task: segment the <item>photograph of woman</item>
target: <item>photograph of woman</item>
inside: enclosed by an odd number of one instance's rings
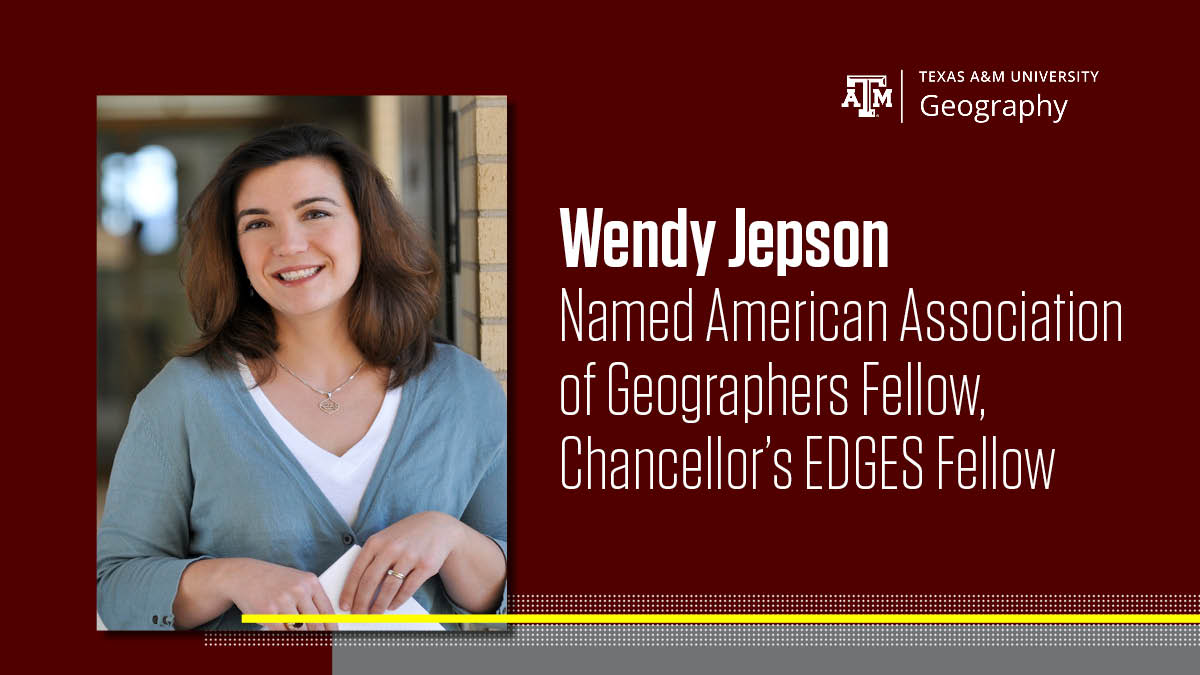
[[[333,130],[299,124],[264,133],[231,152],[184,218],[182,279],[199,338],[179,352],[137,396],[116,454],[98,535],[97,596],[99,616],[114,630],[246,630],[241,614],[290,614],[375,613],[397,608],[410,597],[432,614],[503,613],[506,605],[507,553],[506,397],[498,381],[479,361],[432,335],[441,271],[432,247],[389,190],[388,182],[365,153]],[[339,597],[327,597],[316,577],[355,545],[362,547]],[[272,630],[327,630],[334,624],[265,625]]]

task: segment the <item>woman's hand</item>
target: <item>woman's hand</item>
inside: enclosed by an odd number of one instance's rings
[[[403,519],[369,537],[347,576],[339,602],[341,608],[356,614],[377,613],[398,608],[427,580],[441,569],[446,560],[462,542],[468,528],[456,518],[443,513],[427,511]],[[387,574],[388,569],[400,574],[403,578]]]
[[[230,559],[231,566],[225,581],[229,598],[244,614],[335,614],[334,610],[316,576],[312,573],[249,558]],[[286,626],[287,630],[337,630],[337,624],[312,623]],[[284,624],[266,624],[267,630],[285,630]]]

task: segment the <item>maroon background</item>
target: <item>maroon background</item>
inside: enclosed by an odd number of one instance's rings
[[[683,592],[1196,592],[1194,569],[1184,556],[1195,511],[1187,496],[1199,467],[1187,427],[1196,377],[1191,316],[1193,225],[1194,106],[1183,20],[1144,9],[1141,17],[1006,7],[977,15],[860,10],[842,16],[777,14],[743,3],[738,17],[605,5],[575,18],[556,13],[507,18],[492,11],[425,17],[417,7],[339,13],[336,7],[263,13],[243,4],[181,7],[169,18],[163,5],[11,17],[17,32],[6,44],[10,163],[18,176],[6,264],[10,277],[10,441],[11,542],[34,556],[13,607],[35,611],[29,644],[75,653],[95,669],[127,671],[132,663],[179,672],[240,664],[320,673],[330,658],[323,648],[235,650],[201,647],[199,636],[103,636],[92,631],[93,335],[94,95],[123,93],[507,93],[510,98],[510,230],[511,592]],[[564,433],[592,433],[608,442],[655,447],[714,433],[745,440],[805,433],[952,430],[960,425],[852,418],[683,426],[650,418],[563,420],[557,413],[558,377],[585,364],[620,357],[641,368],[677,372],[758,368],[770,357],[798,371],[853,369],[865,357],[983,371],[988,421],[960,428],[1059,448],[1051,493],[945,492],[569,493],[558,487],[558,441]],[[925,297],[991,297],[1061,290],[1125,303],[1125,342],[1119,344],[874,346],[563,346],[558,343],[558,288],[566,284],[615,299],[650,292],[668,299],[689,283],[739,296],[901,297],[910,284]],[[604,206],[608,217],[666,219],[680,206],[728,226],[737,205],[762,218],[886,220],[891,224],[891,268],[799,270],[780,281],[768,270],[725,270],[719,247],[707,279],[679,270],[564,270],[557,208]],[[915,70],[976,67],[1100,69],[1099,85],[1042,88],[1072,99],[1063,124],[922,120],[915,113]],[[906,70],[907,124],[859,119],[839,106],[846,73]]]
[[[1150,94],[1171,86],[1170,57],[1147,44],[1125,51],[1069,32],[1008,49],[970,32],[881,43],[848,30],[829,42],[797,37],[795,54],[764,36],[735,63],[712,57],[623,82],[619,96],[584,78],[559,90],[556,100],[580,103],[569,113],[513,95],[511,352],[513,589],[522,593],[1138,593],[1196,591],[1194,561],[1183,555],[1199,461],[1185,423],[1194,404],[1190,298],[1195,234],[1181,205],[1194,186],[1194,172],[1181,167],[1181,128]],[[803,434],[917,433],[925,436],[926,488],[919,491],[803,491],[569,491],[559,488],[559,444],[563,435],[588,433],[603,447],[703,447],[705,434],[723,433],[727,446],[759,447],[765,435],[793,450],[793,478],[803,484]],[[768,358],[786,373],[847,372],[852,414],[841,417],[714,418],[697,426],[659,417],[606,416],[602,371],[614,359],[648,374],[764,372]],[[896,331],[909,285],[921,301],[1066,296],[1123,302],[1125,340],[1119,343],[898,343]],[[685,269],[565,269],[557,208],[605,206],[605,219],[674,219],[676,207],[688,206],[690,218],[719,220],[716,251],[704,279]],[[805,299],[811,288],[820,298],[889,300],[890,343],[704,343],[703,330],[712,286],[726,298]],[[773,269],[728,269],[734,212],[741,205],[756,219],[886,220],[890,225],[889,269],[800,268],[779,279]],[[559,345],[559,291],[583,286],[586,298],[674,300],[696,285],[696,343]],[[927,371],[981,373],[986,419],[860,417],[856,385],[865,359],[902,371],[905,360],[923,360]],[[1057,447],[1051,491],[936,491],[936,434],[954,433],[977,449],[979,433],[997,434],[1002,446]],[[1071,99],[1062,123],[931,119],[916,114],[917,94],[931,91],[947,96],[1047,96]],[[1096,85],[920,86],[917,69],[964,69],[1085,68],[1101,72]],[[895,108],[872,121],[839,107],[846,74],[885,71],[893,77],[906,69],[906,124],[899,125]],[[600,364],[591,420],[558,415],[558,377],[581,373],[590,359]],[[709,79],[715,69],[731,75],[716,88]],[[584,155],[564,164],[563,147]],[[943,43],[956,37],[969,43],[962,50]]]

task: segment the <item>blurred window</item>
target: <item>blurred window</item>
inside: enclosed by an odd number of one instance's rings
[[[178,238],[177,213],[178,191],[176,158],[167,148],[157,145],[147,145],[133,154],[115,153],[106,156],[101,163],[102,226],[114,236],[124,236],[134,230],[138,223],[138,243],[146,254],[157,255],[173,250]]]

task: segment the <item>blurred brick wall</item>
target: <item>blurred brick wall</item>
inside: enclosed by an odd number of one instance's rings
[[[508,149],[507,126],[507,98],[502,96],[454,96],[451,103],[458,116],[458,157],[460,228],[462,270],[456,291],[460,312],[457,322],[457,342],[462,348],[478,357],[498,378],[507,393],[507,332],[508,328],[507,277],[507,159]]]

